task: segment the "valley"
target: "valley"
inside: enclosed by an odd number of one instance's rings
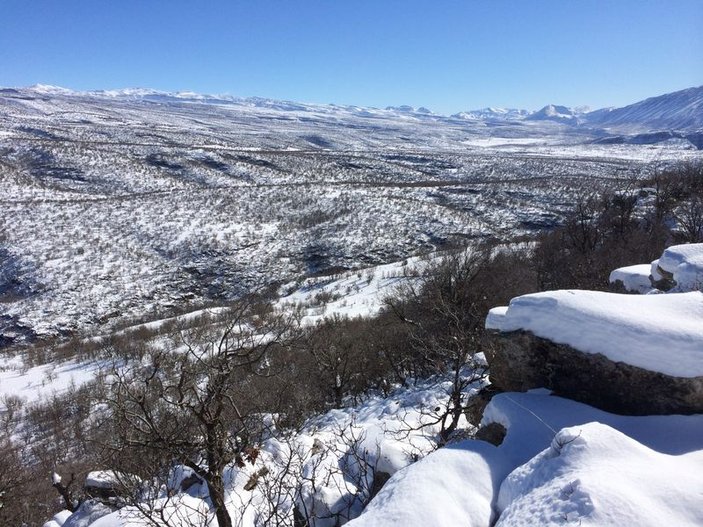
[[[604,133],[547,120],[470,120],[421,112],[289,103],[259,99],[206,99],[142,91],[82,93],[47,87],[0,91],[0,234],[0,346],[43,338],[102,331],[134,321],[156,318],[239,298],[245,291],[270,289],[293,279],[378,265],[479,240],[511,241],[557,226],[578,195],[612,187],[623,187],[673,163],[700,157],[700,151],[676,141],[645,145],[599,144]]]

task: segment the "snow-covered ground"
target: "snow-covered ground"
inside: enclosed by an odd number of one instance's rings
[[[554,225],[582,193],[646,175],[658,165],[701,158],[701,153],[680,137],[657,144],[594,144],[594,132],[548,121],[490,123],[411,110],[325,106],[256,99],[211,98],[189,93],[171,95],[146,90],[78,94],[51,87],[0,91],[0,306],[0,337],[7,339],[70,333],[106,335],[129,320],[155,320],[132,328],[149,332],[199,317],[203,310],[175,319],[172,313],[228,301],[244,291],[307,277],[286,287],[279,309],[299,309],[308,325],[333,314],[354,316],[377,313],[386,294],[426,265],[414,255],[435,251],[457,241],[488,238],[507,240]],[[290,516],[295,502],[329,517],[315,527],[327,527],[358,515],[370,495],[373,473],[395,474],[353,525],[491,525],[581,524],[586,525],[647,525],[668,515],[676,525],[700,525],[702,416],[619,417],[541,393],[499,395],[487,409],[483,423],[500,422],[509,432],[499,448],[477,441],[458,442],[435,452],[437,427],[423,427],[446,402],[446,382],[397,389],[389,397],[370,396],[359,405],[332,411],[311,421],[300,435],[270,438],[255,461],[227,471],[230,510],[242,527],[263,525],[273,480],[284,478],[303,493],[276,497],[277,512]],[[524,329],[620,360],[682,376],[701,375],[703,293],[638,297],[565,290],[525,297],[491,313],[488,326],[498,329]],[[101,363],[72,361],[28,367],[19,356],[0,361],[0,393],[35,402],[92,380]],[[692,289],[700,282],[698,252],[664,254],[658,265]],[[172,511],[202,519],[205,490],[197,485],[187,493],[177,493]],[[83,527],[109,510],[87,509],[71,518],[58,514],[46,527]],[[124,511],[99,518],[94,527],[137,525]],[[679,361],[655,361],[672,341],[678,344]],[[619,275],[643,288],[642,268]],[[602,331],[605,322],[621,325],[618,331]],[[630,506],[648,499],[648,507]],[[651,323],[666,320],[668,329]]]
[[[264,443],[257,459],[227,471],[229,509],[236,524],[248,527],[263,525],[274,501],[277,513],[290,518],[295,503],[320,516],[315,527],[328,527],[351,519],[350,526],[487,526],[578,525],[607,526],[668,524],[694,527],[703,523],[703,415],[619,416],[536,389],[527,393],[505,393],[495,396],[484,411],[481,426],[502,425],[508,432],[499,447],[479,440],[459,440],[436,451],[437,425],[418,426],[432,422],[445,403],[450,382],[441,380],[397,389],[388,396],[372,395],[356,405],[334,410],[311,420],[299,435],[273,437]],[[487,326],[503,330],[525,328],[551,339],[573,339],[579,349],[586,343],[610,357],[659,371],[668,363],[673,363],[665,373],[683,376],[700,375],[703,334],[703,292],[629,295],[583,291],[557,291],[525,296],[491,312]],[[323,314],[358,314],[376,312],[384,292],[403,279],[412,279],[429,259],[413,259],[379,268],[287,285],[278,309],[300,309],[310,324]],[[197,485],[186,493],[176,493],[166,507],[184,527],[208,518],[204,488]],[[109,510],[86,506],[65,524],[101,516],[92,527],[133,527],[144,525],[129,508],[105,515]],[[375,475],[382,473],[392,476],[365,508]],[[650,362],[672,350],[675,341],[679,360]],[[286,493],[272,492],[274,482],[287,480]],[[475,428],[463,420],[460,430],[469,436]],[[187,470],[174,480],[175,489]],[[152,330],[165,323],[150,324]]]
[[[277,307],[282,310],[300,309],[303,316],[302,324],[313,324],[326,318],[337,316],[347,317],[368,316],[375,316],[384,305],[385,299],[393,295],[402,284],[418,279],[426,267],[441,258],[441,254],[434,253],[421,257],[415,257],[396,262],[343,273],[329,277],[309,278],[300,283],[288,284],[281,289],[287,293],[278,300]]]
[[[387,396],[370,396],[358,405],[331,411],[311,420],[300,433],[289,437],[273,437],[263,444],[256,460],[240,467],[233,465],[227,473],[229,511],[236,526],[251,527],[262,525],[272,503],[277,503],[278,511],[292,526],[292,508],[297,502],[312,517],[318,516],[315,527],[331,527],[341,521],[358,516],[369,497],[374,477],[380,473],[392,475],[436,449],[438,429],[435,410],[446,404],[446,393],[452,383],[448,380],[437,379],[406,388],[398,388]],[[196,484],[188,494],[179,495],[169,506],[177,526],[204,525],[203,520],[208,517],[203,499],[206,495],[206,488]],[[97,527],[133,527],[145,525],[146,520],[137,517],[133,509],[127,508],[105,516],[90,526]],[[274,490],[271,484],[284,480],[294,489],[302,485],[302,492]],[[168,484],[174,490],[190,472],[186,468]],[[90,514],[91,508],[77,513],[71,521],[79,521]],[[105,473],[90,474],[91,481],[105,482]],[[459,424],[462,429],[470,431],[471,427],[465,420]],[[259,482],[253,487],[247,486],[254,480]],[[481,385],[477,384],[469,389],[477,390]]]
[[[441,403],[442,386],[401,389],[386,398],[372,397],[356,407],[332,411],[312,421],[303,433],[288,442],[273,439],[265,444],[257,461],[242,468],[233,467],[229,475],[231,513],[239,526],[258,526],[266,514],[266,482],[281,477],[281,467],[289,467],[291,479],[314,472],[318,478],[316,492],[303,493],[308,505],[320,511],[358,514],[361,508],[354,500],[368,492],[354,482],[366,484],[376,469],[393,475],[359,517],[347,525],[358,527],[470,525],[484,527],[495,524],[507,526],[564,525],[620,526],[625,525],[660,526],[666,518],[671,525],[694,527],[703,521],[702,497],[703,481],[703,416],[618,416],[538,390],[526,393],[505,393],[494,397],[485,411],[482,426],[499,422],[508,432],[500,447],[479,440],[463,440],[433,452],[432,428],[408,432],[427,416],[422,410]],[[203,521],[202,487],[175,499],[172,510],[181,510],[179,526],[195,519],[198,526]],[[127,509],[102,517],[93,527],[119,527],[145,525]],[[243,488],[264,466],[271,470],[252,491]],[[363,458],[374,470],[361,474],[354,462]],[[281,505],[289,508],[295,500],[288,495]],[[334,525],[336,520],[330,518],[315,525]],[[76,520],[90,511],[76,514]]]
[[[0,415],[5,408],[8,397],[31,403],[45,401],[54,395],[59,395],[70,389],[77,388],[86,383],[92,381],[105,366],[104,361],[78,361],[72,360],[64,362],[44,364],[26,368],[20,356],[11,358],[0,357]]]
[[[648,174],[653,160],[660,166],[679,160],[701,158],[701,152],[661,145],[594,145],[592,132],[549,121],[504,122],[499,126],[404,109],[386,110],[164,93],[145,90],[81,93],[39,86],[33,89],[0,90],[0,229],[4,235],[0,245],[0,335],[19,339],[70,332],[101,332],[126,320],[159,318],[185,306],[191,309],[236,297],[245,290],[314,275],[389,263],[439,249],[454,242],[489,237],[506,240],[556,224],[579,193]]]

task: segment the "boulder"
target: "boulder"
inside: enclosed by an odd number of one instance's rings
[[[610,288],[613,292],[624,293],[645,294],[651,292],[653,288],[651,281],[651,269],[649,264],[641,264],[618,268],[612,271],[609,277]]]
[[[678,414],[703,413],[703,376],[693,377],[677,377],[612,360],[599,353],[584,353],[565,344],[558,344],[524,330],[505,332],[489,332],[489,344],[486,353],[490,366],[492,384],[503,391],[525,391],[535,388],[544,387],[561,396],[588,404],[612,413],[629,415]]]
[[[90,498],[94,498],[110,504],[116,503],[122,495],[123,496],[139,486],[140,480],[137,476],[109,470],[100,470],[88,472],[83,488],[85,494]]]
[[[672,246],[666,249],[658,260],[652,263],[652,271],[653,277],[657,273],[667,280],[671,285],[671,289],[679,292],[700,290],[703,286],[703,243],[685,244]]]

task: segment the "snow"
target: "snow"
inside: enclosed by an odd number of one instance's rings
[[[73,360],[60,363],[51,363],[27,368],[23,367],[22,357],[5,358],[0,358],[0,411],[5,407],[4,399],[9,396],[17,397],[26,402],[35,402],[52,396],[80,386],[93,380],[102,367],[107,364],[103,361],[92,361],[82,362]]]
[[[120,479],[114,471],[107,471],[103,470],[101,471],[92,471],[86,476],[85,485],[87,487],[103,489],[111,489],[120,486]]]
[[[499,126],[438,116],[336,106],[165,93],[139,89],[98,92],[70,92],[42,87],[4,92],[0,98],[0,141],[7,152],[0,221],[5,238],[0,272],[12,286],[4,312],[12,321],[4,334],[21,342],[36,333],[45,336],[105,331],[126,323],[174,315],[173,308],[200,309],[223,293],[229,301],[242,291],[338,269],[354,269],[401,260],[463,240],[487,237],[505,239],[558,223],[577,195],[610,185],[610,180],[648,175],[643,162],[700,159],[700,151],[685,152],[662,145],[592,145],[593,133],[552,122],[506,121]],[[310,141],[332,146],[322,151]]]
[[[242,467],[233,465],[226,471],[225,478],[228,489],[228,508],[235,524],[250,527],[261,524],[256,520],[265,504],[264,490],[258,486],[251,490],[243,489],[254,473],[264,468],[270,471],[268,477],[271,482],[282,478],[297,486],[302,484],[301,497],[308,510],[329,511],[345,517],[359,515],[362,505],[360,498],[367,495],[374,471],[394,474],[435,449],[438,427],[433,409],[443,407],[451,381],[444,379],[434,379],[409,387],[396,389],[387,396],[370,396],[358,405],[332,410],[309,421],[301,432],[289,439],[272,437],[263,444],[256,461]],[[197,514],[201,519],[207,491],[203,485],[193,487],[192,495],[177,493],[172,502],[164,504],[172,514],[179,512],[184,516],[172,523],[185,527],[189,525],[188,511],[202,511]],[[93,527],[116,527],[145,525],[127,508],[101,518]],[[177,465],[169,477],[168,488],[177,490],[181,480],[189,474],[189,470]],[[114,479],[111,472],[101,471],[89,474],[90,483],[107,484]],[[287,496],[280,504],[281,513],[287,510],[292,514],[293,501]],[[335,526],[335,518],[317,519],[315,527]],[[490,500],[484,501],[483,510],[490,510]],[[474,393],[479,387],[478,383],[469,390]],[[468,424],[464,419],[459,426],[467,428]]]
[[[416,279],[429,264],[442,258],[438,252],[428,256],[410,258],[405,260],[359,270],[342,273],[337,276],[322,278],[312,278],[305,280],[303,284],[292,291],[290,285],[282,289],[288,289],[288,293],[277,301],[279,309],[286,310],[299,306],[303,308],[303,324],[310,325],[336,315],[350,317],[376,315],[384,305],[384,300],[393,294],[404,281]]]
[[[588,521],[585,525],[660,525],[666,522],[652,523],[649,517],[660,519],[670,513],[681,522],[674,525],[695,525],[700,520],[701,482],[703,471],[703,416],[618,416],[538,390],[527,393],[506,393],[495,396],[486,408],[482,424],[499,423],[507,428],[505,440],[498,448],[481,441],[464,441],[434,452],[393,476],[359,518],[347,524],[353,527],[448,525],[489,526],[502,511],[497,525],[543,525],[543,517],[555,518],[554,524],[564,525],[573,519]],[[559,471],[557,467],[540,468],[549,455],[540,453],[554,444],[562,444],[563,459],[551,464],[562,463],[572,471]],[[610,499],[613,484],[608,480],[615,472],[621,486]],[[582,437],[590,446],[586,453],[580,454],[581,444],[574,437]],[[550,490],[532,495],[531,483]],[[641,500],[649,500],[645,507],[636,506]],[[515,516],[514,509],[523,511],[522,516]],[[535,474],[532,478],[522,477],[526,474]],[[674,481],[680,475],[680,485]]]
[[[88,499],[82,503],[74,513],[66,519],[62,527],[90,527],[97,526],[100,519],[111,514],[113,509],[109,506],[95,499]],[[122,523],[105,523],[105,525],[112,525],[121,527]]]
[[[492,506],[493,496],[501,474],[505,472],[504,464],[496,448],[488,443],[468,440],[439,450],[400,472],[388,482],[359,518],[349,523],[349,527],[375,527],[395,525],[416,526],[444,526],[451,527],[456,525],[489,526],[493,513]]]
[[[609,283],[613,284],[618,281],[622,282],[624,288],[628,291],[643,294],[650,293],[653,289],[650,279],[651,264],[639,264],[620,268],[613,270],[609,277]]]
[[[646,447],[614,429],[598,422],[591,422],[583,425],[562,429],[554,438],[550,446],[527,463],[513,471],[501,485],[497,505],[501,514],[497,526],[510,527],[573,523],[584,526],[612,526],[633,525],[654,527],[663,525],[692,526],[703,525],[703,449],[677,456],[663,454]]]
[[[485,325],[486,329],[492,329],[502,331],[502,325],[504,322],[508,310],[508,306],[496,306],[498,307],[491,308],[486,318]]]
[[[692,291],[703,289],[703,243],[696,244],[687,244],[672,246],[666,249],[656,264],[663,270],[673,275],[673,278],[676,283],[675,291]]]
[[[52,519],[43,524],[43,527],[62,527],[69,516],[71,516],[72,512],[67,510],[62,510],[53,516]]]
[[[9,153],[0,218],[6,238],[2,270],[10,283],[24,285],[3,313],[17,322],[7,335],[26,329],[45,335],[79,331],[106,333],[118,321],[160,319],[134,328],[157,332],[179,320],[187,322],[204,312],[164,320],[172,306],[203,306],[214,290],[235,294],[256,284],[277,283],[330,269],[352,269],[395,260],[390,266],[344,273],[333,278],[311,279],[278,304],[284,309],[299,305],[308,324],[330,315],[374,314],[381,308],[384,293],[406,278],[403,258],[433,250],[454,239],[524,235],[534,220],[555,224],[581,190],[648,171],[642,162],[700,159],[698,151],[683,152],[677,145],[593,145],[591,132],[552,122],[504,122],[502,126],[393,111],[135,89],[80,93],[45,85],[21,92],[31,97],[0,97],[0,141]],[[407,431],[432,419],[431,410],[444,404],[445,385],[400,389],[386,398],[374,395],[357,407],[331,411],[312,422],[288,444],[272,439],[265,444],[256,463],[227,471],[229,507],[243,526],[255,525],[255,508],[263,499],[260,489],[242,490],[255,471],[269,467],[276,478],[288,454],[307,476],[320,469],[326,477],[303,489],[303,499],[337,513],[349,502],[355,515],[368,482],[354,456],[393,476],[357,524],[490,524],[500,484],[510,472],[547,448],[559,428],[596,421],[608,424],[662,454],[686,455],[693,442],[699,450],[703,423],[697,417],[626,420],[540,394],[498,396],[486,411],[486,419],[504,422],[510,431],[502,447],[464,440],[423,458],[435,445],[436,427]],[[694,373],[701,370],[701,337],[693,323],[700,320],[700,295],[632,306],[612,297],[592,297],[586,292],[555,292],[552,297],[492,310],[487,325],[498,328],[522,318],[543,329],[622,354]],[[0,393],[36,401],[93,379],[100,364],[71,362],[27,368],[21,358],[0,359]],[[64,527],[86,526],[101,515],[95,526],[135,525],[127,510],[107,515],[109,508],[86,502]],[[178,493],[169,510],[202,511],[204,497]],[[681,279],[690,280],[690,259],[671,254]],[[92,484],[109,485],[115,474],[100,472],[89,475]],[[677,357],[674,361],[650,350],[658,343]],[[56,178],[36,169],[37,160],[57,170]],[[533,488],[516,484],[514,496],[530,495]],[[339,432],[344,430],[356,437],[353,450]],[[604,322],[628,323],[621,331]],[[639,334],[626,350],[625,341]],[[407,268],[419,269],[410,258]]]
[[[556,343],[565,344],[583,352],[603,355],[616,362],[622,362],[645,369],[677,377],[703,377],[703,292],[655,295],[630,295],[578,290],[562,290],[525,295],[512,299],[509,306],[491,309],[486,321],[486,328],[506,332],[524,330]]]
[[[96,527],[152,527],[156,526],[171,527],[216,526],[217,524],[208,508],[203,500],[185,494],[162,500],[159,506],[160,510],[154,512],[154,521],[149,520],[133,507],[129,506],[101,516],[85,526]],[[82,524],[74,527],[84,527]]]

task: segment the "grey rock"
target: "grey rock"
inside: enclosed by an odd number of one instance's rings
[[[502,332],[490,332],[486,353],[490,367],[492,384],[503,391],[522,391],[542,387],[550,389],[557,395],[585,403],[612,413],[627,415],[685,414],[703,413],[703,377],[684,378],[671,376],[619,362],[615,362],[600,354],[585,353],[566,345],[557,344],[526,331]]]

